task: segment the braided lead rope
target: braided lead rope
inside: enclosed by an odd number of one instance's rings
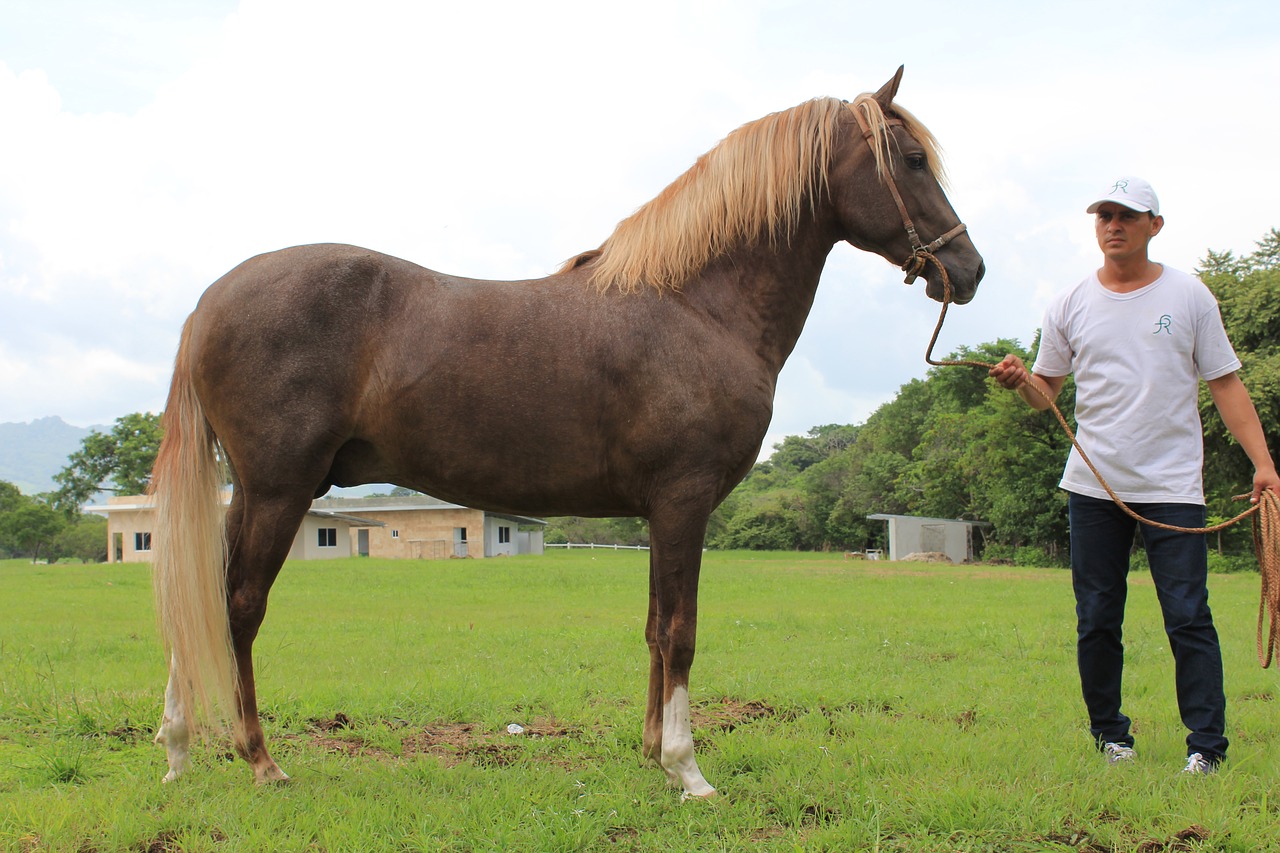
[[[1253,539],[1261,577],[1261,591],[1257,628],[1257,644],[1258,658],[1263,668],[1270,667],[1276,646],[1280,643],[1280,497],[1274,491],[1264,490],[1259,501],[1229,520],[1209,527],[1189,528],[1149,520],[1134,511],[1115,493],[1081,446],[1058,406],[1036,383],[1026,382],[1029,387],[1049,405],[1062,428],[1083,460],[1116,505],[1129,516],[1140,523],[1171,531],[1194,534],[1209,534],[1232,526],[1253,515]],[[942,275],[944,294],[940,315],[928,345],[925,360],[931,366],[971,366],[990,370],[995,364],[977,360],[935,360],[933,352],[951,301],[952,289],[946,269],[931,251],[924,249],[916,252],[921,268],[925,260],[933,263]],[[1233,500],[1245,500],[1249,494],[1235,495]]]
[[[1280,639],[1280,497],[1270,490],[1265,490],[1257,506],[1263,509],[1254,517],[1253,532],[1255,551],[1258,559],[1261,578],[1261,592],[1257,625],[1257,650],[1259,662],[1264,669],[1270,666],[1275,648]],[[1269,631],[1263,625],[1269,617]]]

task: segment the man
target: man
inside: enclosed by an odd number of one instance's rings
[[[1256,503],[1263,489],[1280,489],[1280,481],[1252,402],[1237,373],[1240,364],[1224,331],[1216,301],[1200,280],[1149,259],[1149,243],[1164,227],[1156,194],[1146,181],[1131,177],[1112,182],[1089,206],[1103,258],[1101,269],[1054,298],[1045,313],[1038,356],[1030,374],[1021,360],[1009,354],[989,373],[1002,387],[1016,391],[1032,407],[1041,411],[1058,395],[1068,374],[1075,373],[1078,441],[1115,493],[1142,518],[1189,529],[1206,525],[1202,484],[1203,438],[1197,403],[1199,380],[1204,378],[1224,422],[1255,466],[1252,497]],[[1096,744],[1111,764],[1135,758],[1130,719],[1121,712],[1122,632],[1130,549],[1137,523],[1119,508],[1073,448],[1059,484],[1068,494],[1072,572],[1078,619],[1078,661],[1082,690]],[[1182,720],[1188,731],[1186,773],[1214,773],[1227,752],[1222,660],[1207,596],[1207,548],[1204,535],[1173,532],[1142,523],[1141,531],[1175,663],[1176,694]]]

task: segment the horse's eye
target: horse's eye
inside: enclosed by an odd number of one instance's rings
[[[913,170],[923,170],[926,165],[926,157],[922,154],[910,154],[905,157],[905,160],[908,167]]]

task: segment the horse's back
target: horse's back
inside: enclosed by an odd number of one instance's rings
[[[195,314],[197,385],[211,422],[243,476],[292,477],[300,468],[315,485],[396,482],[448,499],[498,509],[583,514],[594,505],[607,515],[638,514],[646,491],[631,480],[651,482],[665,471],[743,464],[715,459],[752,459],[770,415],[766,385],[741,381],[753,372],[754,356],[740,348],[715,347],[711,329],[677,296],[598,294],[582,269],[524,282],[490,282],[448,276],[391,256],[352,246],[330,244],[290,248],[249,259],[210,287]]]
[[[386,254],[340,243],[291,247],[250,258],[211,285],[197,306],[192,325],[193,378],[209,419],[242,476],[278,479],[296,476],[344,485],[384,481],[431,486],[444,496],[461,479],[494,480],[480,475],[496,449],[519,443],[533,433],[557,429],[565,442],[565,407],[551,411],[545,391],[531,392],[527,375],[534,358],[548,371],[561,373],[573,353],[550,342],[565,340],[565,325],[576,316],[580,333],[599,295],[583,304],[574,297],[582,288],[546,282],[493,282],[449,276]],[[574,414],[588,409],[593,380],[576,382]]]

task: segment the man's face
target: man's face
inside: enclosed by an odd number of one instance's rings
[[[1106,202],[1095,213],[1095,232],[1100,249],[1108,259],[1119,261],[1138,256],[1146,258],[1148,243],[1163,227],[1163,217],[1153,216],[1148,212],[1138,212],[1119,204]]]

